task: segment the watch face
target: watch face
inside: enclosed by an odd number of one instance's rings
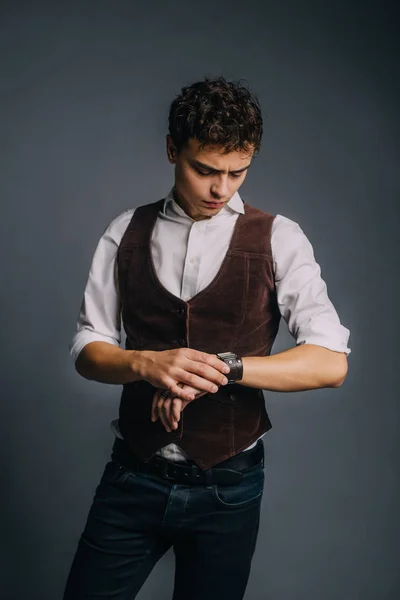
[[[222,358],[234,358],[235,356],[236,355],[230,352],[224,352],[222,353],[218,353],[218,356]]]

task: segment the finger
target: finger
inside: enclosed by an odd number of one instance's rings
[[[183,404],[182,400],[178,398],[174,398],[172,402],[171,410],[172,420],[173,423],[176,429],[180,420],[180,414],[182,410]]]
[[[230,370],[229,366],[227,365],[220,359],[214,354],[203,352],[193,349],[188,349],[186,356],[191,360],[198,362],[203,363],[222,373],[229,374]]]
[[[151,413],[151,421],[155,422],[158,418],[157,404],[161,394],[163,390],[159,389],[158,389],[154,395],[153,398]]]
[[[199,390],[187,384],[181,384],[181,389],[186,392],[190,392],[196,396],[199,392]],[[174,398],[172,395],[170,396]]]
[[[170,412],[170,422],[173,429],[176,429],[180,420],[180,415],[189,402],[181,399],[182,398],[171,398],[172,400]],[[206,392],[200,392],[196,389],[186,385],[182,388],[187,388],[191,390],[196,394],[194,399],[196,399],[206,394]]]
[[[182,380],[179,378],[175,379],[169,378],[166,383],[168,387],[171,397],[179,397],[185,400],[189,400],[190,401],[194,399],[194,393],[190,391],[184,391],[182,387],[183,383],[178,383]],[[181,368],[181,374],[186,374],[188,373]]]
[[[163,413],[165,420],[166,423],[170,431],[172,429],[171,408],[172,402],[172,398],[170,397],[164,401],[163,409]]]
[[[221,372],[220,368],[214,368],[216,366],[205,363],[196,361],[192,361],[189,368],[187,370],[219,386],[221,385],[225,385],[229,382],[224,372]],[[217,359],[223,366],[228,368],[229,370],[227,374],[230,372],[230,368],[221,361]],[[195,382],[190,384],[194,387],[198,387]]]
[[[195,399],[196,399],[206,394],[208,392],[201,391],[195,388],[188,385],[184,385],[182,389],[186,391],[187,390],[191,390],[195,395]]]
[[[176,407],[178,407],[182,404],[182,400],[179,398],[171,398],[171,402],[169,410],[169,421],[173,430],[177,428],[178,421],[177,417],[180,412],[179,408]]]
[[[163,396],[161,394],[166,390],[161,390],[161,391],[155,404],[155,409],[154,407],[155,415],[155,422],[159,417],[162,423],[161,414],[162,408],[165,400]]]
[[[167,416],[169,424],[172,430],[178,429],[177,428],[179,419],[176,418],[176,417],[177,412],[179,416],[180,411],[176,409],[177,404],[180,405],[184,402],[179,398],[172,398],[171,396],[171,401],[168,407],[168,412]]]
[[[158,399],[158,395],[159,393],[160,392],[156,391],[153,397],[151,411],[151,420],[152,422],[156,420],[155,409]]]
[[[159,416],[162,423],[165,429],[170,433],[171,429],[168,419],[169,406],[170,406],[171,401],[170,397],[165,399],[164,398],[162,404],[159,408]]]
[[[157,402],[157,406],[156,408],[158,417],[159,417],[164,427],[167,425],[165,418],[165,403],[169,401],[169,397],[164,397],[164,395],[160,395],[160,396]]]
[[[209,393],[215,393],[220,385],[227,385],[228,381],[226,376],[230,371],[229,366],[215,356],[193,350],[185,354],[180,359],[176,366],[177,370],[174,374],[179,381],[190,386],[200,389]],[[177,396],[186,399],[181,392]],[[175,395],[173,391],[171,395]]]
[[[218,391],[219,386],[224,380],[227,384],[228,380],[221,374],[207,366],[208,365],[192,362],[191,363],[187,370],[181,370],[177,372],[177,376],[181,382],[200,391],[208,393],[214,393]],[[173,393],[170,395],[180,397],[184,400],[192,400],[195,398],[187,398],[182,388],[181,392],[178,395]]]
[[[154,421],[158,418],[157,409],[157,403],[160,396],[161,390],[157,390],[153,397],[153,401],[151,407],[151,420]]]

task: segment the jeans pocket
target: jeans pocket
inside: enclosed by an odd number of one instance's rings
[[[240,483],[233,485],[212,484],[212,495],[217,504],[225,508],[239,508],[247,506],[260,501],[264,488],[264,467],[260,464],[243,473],[243,479]]]
[[[125,483],[128,479],[135,477],[135,474],[118,462],[114,460],[110,460],[106,465],[101,479],[101,483],[106,484],[117,485],[121,485]]]

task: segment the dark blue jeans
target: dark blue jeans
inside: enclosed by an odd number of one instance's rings
[[[264,460],[245,472],[242,482],[232,485],[178,484],[158,476],[132,471],[123,466],[125,447],[120,440],[114,444],[112,458],[106,465],[95,495],[70,571],[63,600],[133,600],[157,562],[172,545],[176,561],[173,600],[239,600],[243,598],[248,580],[259,527],[260,507],[264,484]]]

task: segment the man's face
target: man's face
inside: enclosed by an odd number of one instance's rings
[[[178,155],[171,138],[168,134],[167,139],[167,152],[169,161],[175,165],[175,184],[174,188],[175,200],[188,215],[196,221],[212,217],[218,213],[240,187],[246,177],[247,169],[251,163],[253,150],[247,153],[243,151],[233,151],[224,155],[220,148],[213,147],[199,148],[200,144],[196,139],[191,138]]]

